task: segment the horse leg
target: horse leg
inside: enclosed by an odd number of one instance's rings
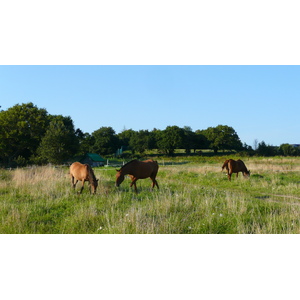
[[[71,181],[73,189],[75,189],[76,185],[78,181],[79,180],[75,180],[74,176],[71,176]]]
[[[136,192],[137,194],[137,188],[136,184],[137,178],[133,177],[132,178],[131,177],[132,181],[130,185],[131,188],[134,184],[135,193]]]
[[[231,174],[233,173],[228,173],[228,180],[231,181]]]
[[[223,169],[225,168],[227,176],[229,172],[229,170],[227,166],[226,167],[223,167],[221,172],[223,172]]]
[[[156,184],[155,183],[155,179],[151,178],[152,182],[152,190],[153,190]]]
[[[84,188],[84,184],[85,182],[86,181],[82,180],[82,186],[79,193],[81,194]]]
[[[156,169],[150,176],[150,177],[152,181],[152,189],[154,189],[155,185],[156,185],[159,190],[158,182],[157,184],[156,177],[158,172],[157,171]]]
[[[150,177],[152,181],[152,191],[154,189],[155,185],[156,185],[159,190],[159,187],[157,182],[155,178],[156,177]]]
[[[130,187],[134,186],[135,193],[137,193],[137,190],[136,181],[133,181],[130,185]]]

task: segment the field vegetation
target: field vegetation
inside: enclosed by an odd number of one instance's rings
[[[95,176],[100,179],[97,195],[90,195],[87,182],[81,195],[72,189],[67,167],[43,166],[10,170],[0,169],[0,233],[53,233],[110,234],[114,233],[141,234],[249,234],[261,233],[283,234],[300,232],[300,157],[278,157],[266,158],[260,157],[242,158],[251,173],[250,179],[244,179],[241,173],[237,179],[234,173],[231,183],[228,180],[226,174],[221,172],[221,166],[225,158],[220,156],[210,157],[196,157],[158,158],[160,166],[157,178],[160,188],[151,191],[151,179],[139,180],[137,184],[139,193],[135,194],[129,186],[131,180],[126,178],[119,189],[114,186],[116,170],[111,167],[94,168]]]

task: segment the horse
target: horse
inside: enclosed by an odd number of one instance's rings
[[[123,182],[124,178],[124,176],[128,174],[130,176],[132,183],[131,181],[130,187],[134,186],[135,190],[136,194],[137,192],[136,181],[139,179],[144,179],[149,177],[152,181],[152,190],[156,185],[159,190],[159,188],[158,184],[156,180],[156,176],[158,172],[158,168],[159,168],[157,161],[150,160],[140,161],[136,160],[132,160],[123,166],[122,167],[121,169],[117,170],[116,179],[116,187],[119,187],[122,182]]]
[[[232,159],[230,159],[225,161],[222,167],[222,172],[224,168],[226,168],[228,177],[228,180],[231,181],[231,177],[232,173],[236,173],[236,177],[238,177],[238,173],[241,172],[242,172],[244,177],[248,177],[250,176],[250,172],[246,167],[243,161],[239,159],[239,160],[236,161]]]
[[[79,193],[81,194],[84,187],[84,185],[85,181],[89,181],[90,194],[91,192],[91,187],[95,195],[98,184],[98,178],[97,180],[92,169],[88,164],[82,164],[79,162],[74,162],[70,167],[70,173],[71,177],[72,185],[75,191],[75,188],[78,181],[82,181],[82,186]]]

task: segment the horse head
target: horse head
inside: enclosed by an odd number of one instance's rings
[[[245,175],[243,176],[249,178],[250,176],[250,170],[246,170],[243,175]]]
[[[120,185],[124,180],[124,173],[123,175],[120,168],[119,170],[115,170],[117,171],[116,178],[116,187],[119,187]]]
[[[93,181],[90,183],[90,192],[92,192],[92,194],[96,194],[97,186],[98,188],[98,183],[99,179],[97,179]]]

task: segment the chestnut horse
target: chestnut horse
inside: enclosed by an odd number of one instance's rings
[[[74,162],[70,167],[70,172],[72,183],[72,185],[75,191],[75,187],[78,181],[82,181],[82,186],[79,193],[81,194],[84,187],[84,185],[85,181],[89,181],[90,194],[91,192],[91,187],[95,195],[98,184],[98,180],[97,180],[91,167],[87,164],[82,164],[78,162]]]
[[[236,177],[238,177],[238,173],[242,171],[244,178],[245,176],[249,177],[250,176],[250,172],[246,167],[243,161],[242,160],[238,160],[236,161],[232,159],[230,159],[225,161],[222,167],[222,172],[224,168],[226,168],[229,181],[231,181],[231,177],[232,173],[236,173],[237,174]]]
[[[134,184],[135,192],[137,193],[136,181],[139,179],[144,179],[149,177],[152,181],[152,190],[155,186],[156,184],[157,188],[159,188],[158,184],[155,178],[158,172],[158,168],[159,168],[157,161],[149,160],[144,161],[132,160],[123,166],[121,169],[117,170],[116,179],[116,185],[118,188],[123,181],[124,180],[124,176],[128,174],[130,177],[132,182],[131,182],[130,186],[131,188]]]

